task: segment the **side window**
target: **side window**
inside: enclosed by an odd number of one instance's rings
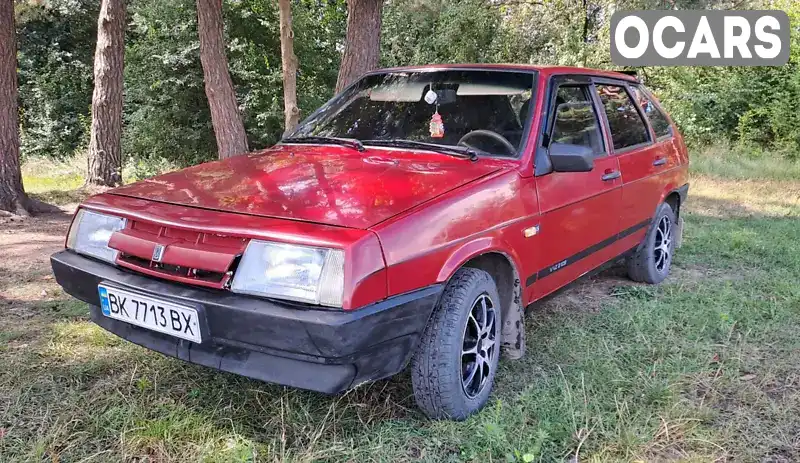
[[[557,91],[555,105],[555,116],[550,138],[551,142],[579,145],[591,148],[595,154],[601,154],[605,152],[597,117],[595,113],[587,86],[560,86]]]
[[[629,96],[624,87],[615,85],[597,84],[597,91],[604,108],[608,121],[612,139],[615,151],[648,142],[650,138],[647,127]]]
[[[638,86],[632,87],[634,96],[637,102],[647,117],[655,133],[658,138],[665,136],[672,135],[672,129],[668,120],[662,111],[657,107],[649,96]]]

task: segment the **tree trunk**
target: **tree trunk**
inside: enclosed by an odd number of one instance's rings
[[[88,160],[87,185],[116,186],[122,184],[122,154],[121,145],[123,89],[124,43],[126,23],[126,0],[102,0],[98,21],[98,32],[94,63],[94,88],[92,100],[92,118]]]
[[[14,0],[0,0],[0,216],[15,215],[28,216],[32,213],[58,211],[58,208],[28,197],[24,191],[20,166],[19,121],[16,36],[14,10]]]
[[[16,34],[14,22],[14,11],[13,0],[0,0],[0,210],[18,214],[27,215],[26,198],[22,182],[19,160],[19,127],[16,46]]]
[[[293,32],[291,7],[290,0],[278,0],[280,12],[280,28],[284,99],[285,117],[285,131],[288,132],[294,129],[298,123],[300,113],[297,104],[296,79],[297,69],[297,58],[294,53],[293,46],[293,42],[294,36]]]
[[[238,107],[232,81],[229,72],[225,49],[222,12],[222,0],[197,0],[198,30],[200,45],[200,56],[203,69],[206,95],[208,100],[216,139],[219,158],[225,158],[240,154],[246,153],[248,149],[246,133]]]
[[[383,0],[348,0],[348,14],[345,46],[336,86],[336,92],[339,92],[363,74],[378,67],[380,47],[381,19]]]
[[[582,46],[581,50],[582,60],[580,64],[583,68],[587,65],[588,47],[588,35],[590,19],[590,12],[588,8],[588,0],[583,0],[582,2],[584,19],[582,33]]]

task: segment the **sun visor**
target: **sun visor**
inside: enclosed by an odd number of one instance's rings
[[[390,84],[378,86],[371,90],[369,96],[370,100],[384,102],[418,102],[422,100],[423,95],[423,91],[426,87],[428,83],[420,82],[409,82],[400,84]]]
[[[497,84],[471,83],[463,83],[458,86],[457,95],[460,96],[475,96],[498,95],[516,95],[525,93],[530,91],[530,87],[501,85]]]

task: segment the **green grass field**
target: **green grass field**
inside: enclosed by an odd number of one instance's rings
[[[37,219],[0,231],[4,254],[0,290],[0,461],[214,461],[494,461],[727,461],[792,462],[800,459],[800,166],[776,159],[759,160],[708,153],[696,157],[686,215],[685,244],[678,252],[672,275],[660,286],[635,285],[625,280],[619,267],[579,283],[531,311],[527,319],[528,357],[503,364],[488,408],[463,423],[427,421],[415,408],[407,374],[332,397],[265,384],[169,359],[115,338],[87,321],[87,307],[66,296],[50,278],[46,254],[60,247],[67,219]]]

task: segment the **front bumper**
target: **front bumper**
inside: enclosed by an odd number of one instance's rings
[[[193,287],[147,277],[88,258],[69,251],[63,251],[50,256],[56,280],[70,295],[90,304],[92,320],[105,329],[136,344],[186,361],[269,382],[328,393],[337,393],[364,382],[388,377],[404,370],[413,352],[443,289],[441,284],[434,285],[401,295],[352,311],[317,310],[269,300],[239,295],[224,291]],[[206,327],[204,342],[197,344],[106,317],[100,311],[97,287],[101,282],[198,308]]]

